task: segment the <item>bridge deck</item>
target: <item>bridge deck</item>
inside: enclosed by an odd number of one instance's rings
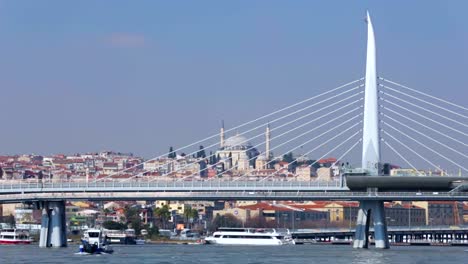
[[[403,200],[410,201],[448,201],[452,200],[461,201],[468,200],[468,192],[433,192],[435,191],[425,192],[407,190],[380,192],[352,191],[347,187],[341,187],[339,182],[266,181],[262,182],[248,181],[195,181],[185,182],[181,181],[149,182],[132,181],[126,182],[109,181],[92,183],[80,182],[13,182],[0,184],[0,203],[9,203],[26,201],[59,200],[156,200],[160,199],[169,200],[341,200],[361,201],[370,200],[399,201]]]
[[[294,200],[298,201],[325,200],[350,201],[381,200],[386,201],[464,201],[468,200],[468,193],[430,193],[399,192],[387,193],[383,192],[373,193],[344,191],[340,192],[329,192],[325,191],[317,192],[282,192],[260,191],[253,192],[239,191],[224,191],[202,192],[190,191],[174,192],[146,191],[116,192],[103,189],[98,192],[89,192],[85,191],[77,192],[50,192],[28,193],[6,194],[0,195],[0,203],[11,203],[29,201],[73,200],[193,200]]]

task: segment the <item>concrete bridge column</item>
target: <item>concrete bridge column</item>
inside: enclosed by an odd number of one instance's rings
[[[40,235],[39,247],[47,247],[48,243],[49,245],[48,237],[49,229],[48,231],[49,223],[49,217],[50,213],[48,207],[49,206],[42,208],[41,226]]]
[[[361,201],[360,204],[356,226],[356,230],[354,244],[354,248],[368,248],[369,240],[369,234],[370,220],[372,217],[374,226],[375,247],[383,249],[389,248],[389,242],[383,201]]]
[[[42,247],[67,247],[66,232],[65,205],[65,201],[54,201],[52,202],[44,202],[39,205],[42,210],[42,216],[40,237],[39,246]]]

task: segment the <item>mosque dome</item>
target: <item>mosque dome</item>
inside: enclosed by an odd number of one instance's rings
[[[224,143],[224,147],[225,149],[236,150],[241,150],[250,148],[252,146],[250,142],[247,141],[247,138],[244,137],[240,135],[236,135],[227,139]]]
[[[268,161],[268,160],[265,154],[263,153],[261,154],[257,157],[257,160],[262,161]]]

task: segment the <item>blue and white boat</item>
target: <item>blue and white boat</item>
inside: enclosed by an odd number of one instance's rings
[[[80,244],[79,248],[79,252],[78,252],[74,254],[80,255],[103,254],[112,254],[114,251],[106,242],[104,238],[103,239],[102,231],[98,229],[90,229],[86,231],[85,232],[82,240],[82,244]]]

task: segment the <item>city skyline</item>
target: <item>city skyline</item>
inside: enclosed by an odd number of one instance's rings
[[[463,105],[463,92],[464,80],[459,79],[468,61],[466,47],[468,35],[464,26],[467,22],[461,13],[464,2],[441,4],[424,1],[425,12],[414,12],[420,5],[408,2],[405,9],[389,4],[346,4],[350,9],[336,10],[329,4],[316,4],[301,2],[287,5],[254,3],[220,4],[205,2],[195,7],[146,2],[140,6],[130,6],[135,13],[122,11],[128,6],[119,1],[107,14],[100,16],[106,5],[99,4],[70,6],[51,1],[50,10],[42,4],[34,4],[27,10],[19,4],[4,3],[0,8],[6,14],[0,21],[0,33],[5,39],[2,52],[5,59],[0,65],[4,75],[0,78],[7,100],[1,104],[0,109],[8,114],[1,119],[5,127],[0,134],[3,138],[1,154],[39,153],[44,154],[115,150],[134,153],[149,158],[166,152],[169,145],[181,145],[217,133],[221,119],[234,126],[293,102],[330,89],[344,82],[364,75],[365,29],[362,19],[368,7],[375,18],[379,73],[405,82],[424,91]],[[176,10],[181,12],[176,18],[164,14],[164,10]],[[194,109],[198,111],[197,118],[186,118]],[[451,71],[444,71],[449,61]]]

